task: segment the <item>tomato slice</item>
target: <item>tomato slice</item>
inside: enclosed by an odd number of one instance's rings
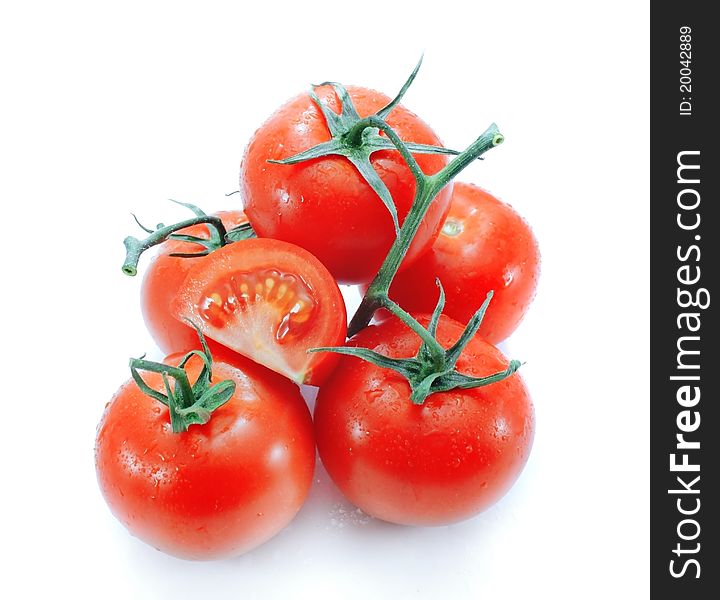
[[[341,293],[333,277],[317,258],[305,250],[290,243],[269,239],[251,239],[230,244],[212,253],[190,269],[173,302],[172,311],[176,319],[188,319],[197,325],[207,337],[299,383],[318,385],[332,370],[339,357],[331,353],[308,353],[308,349],[320,346],[336,346],[345,342],[347,322],[346,310]]]

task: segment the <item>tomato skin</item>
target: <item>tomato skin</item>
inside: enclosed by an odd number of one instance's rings
[[[330,139],[330,134],[322,114],[308,94],[304,93],[292,99],[275,112],[253,136],[242,159],[240,182],[246,212],[259,236],[285,240],[303,247],[321,260],[339,282],[355,284],[372,281],[396,236],[390,214],[380,199],[349,161],[343,157],[331,156],[292,165],[270,164],[267,159],[283,159]],[[390,192],[396,206],[400,224],[408,213],[415,193],[415,183],[410,171],[397,151],[378,151],[371,156],[371,162]],[[436,197],[400,268],[410,264],[429,248],[437,236],[447,210],[452,186],[448,185]],[[428,125],[402,106],[397,106],[386,119],[403,140],[441,146],[440,141]],[[391,101],[388,97],[372,90],[349,86],[348,91],[361,117],[374,113]],[[440,155],[416,155],[417,162],[426,174],[434,174],[445,166],[448,157]],[[315,88],[319,98],[336,112],[340,110],[339,100],[330,86]]]
[[[193,425],[184,433],[172,433],[167,407],[142,393],[132,380],[124,384],[106,408],[98,429],[95,456],[99,486],[112,512],[133,535],[167,553],[186,559],[206,560],[233,556],[250,550],[276,534],[292,520],[306,498],[312,479],[315,456],[311,417],[297,387],[287,380],[252,362],[235,359],[236,368],[215,361],[213,370],[213,383],[232,378],[237,386],[235,396],[214,412],[206,425]],[[143,378],[155,389],[164,391],[160,375],[143,372]],[[200,370],[199,360],[192,359],[188,369],[192,383]],[[165,360],[177,365],[178,355]]]
[[[369,514],[384,520],[405,525],[442,525],[468,518],[492,505],[512,486],[527,460],[534,434],[534,412],[528,392],[518,372],[502,381],[480,388],[443,392],[430,395],[422,406],[411,404],[409,384],[401,375],[353,357],[343,356],[332,376],[320,389],[314,411],[315,432],[320,457],[330,476],[349,500]],[[366,347],[391,357],[414,356],[420,346],[419,338],[403,324],[393,318],[365,329],[350,340],[350,345]],[[457,364],[459,372],[475,376],[485,376],[506,368],[508,362],[495,347],[476,336],[464,351]],[[438,339],[446,349],[461,335],[462,325],[444,315],[439,322]],[[420,323],[427,324],[428,318],[420,318]]]
[[[340,345],[346,340],[347,318],[344,300],[335,280],[319,260],[302,248],[279,240],[255,238],[230,244],[213,252],[189,271],[171,306],[171,311],[178,320],[189,319],[201,329],[206,337],[286,376],[299,384],[319,385],[331,372],[339,358],[330,353],[308,353],[309,348]],[[281,312],[275,312],[275,294],[279,293],[282,281],[275,278],[274,288],[263,288],[266,275],[272,279],[274,274],[290,275],[296,283],[295,291],[305,295],[306,304],[313,306],[308,318],[300,326],[300,334],[277,341],[283,316],[292,317],[286,306]],[[220,303],[212,306],[222,321],[216,324],[202,309],[213,295]],[[250,300],[242,300],[240,285],[250,286],[245,288]],[[246,279],[247,274],[267,274],[251,282]],[[255,293],[255,284],[262,287],[262,292]]]
[[[540,255],[537,242],[527,222],[508,205],[477,186],[464,183],[455,183],[449,212],[443,228],[432,248],[409,268],[397,275],[393,281],[389,296],[406,310],[413,312],[432,312],[438,299],[438,290],[434,280],[439,277],[446,295],[445,313],[463,323],[467,323],[484,301],[489,290],[495,293],[478,332],[491,343],[497,343],[508,337],[517,327],[526,313],[535,295],[540,271]],[[456,224],[462,225],[462,231],[453,236],[447,233]]]
[[[141,287],[141,310],[147,329],[161,350],[167,353],[199,348],[197,334],[191,327],[173,317],[169,308],[189,269],[206,257],[190,258],[172,257],[170,253],[194,253],[204,250],[199,245],[173,240],[169,240],[160,245],[159,250],[152,259],[146,270]],[[222,211],[213,214],[220,217],[227,230],[247,222],[247,218],[242,211]],[[179,234],[196,236],[208,240],[207,226],[200,225],[180,230]]]

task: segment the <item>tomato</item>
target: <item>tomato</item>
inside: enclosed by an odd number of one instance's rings
[[[431,250],[403,272],[397,274],[390,289],[390,297],[409,312],[432,312],[438,298],[438,290],[434,280],[439,277],[446,294],[445,313],[463,323],[467,322],[482,303],[490,290],[495,292],[478,333],[492,343],[497,343],[508,337],[517,327],[526,313],[535,295],[540,269],[540,256],[537,242],[527,222],[511,207],[477,186],[464,183],[455,183],[449,214]]]
[[[132,534],[163,551],[186,559],[211,559],[231,556],[250,550],[276,534],[292,520],[307,496],[312,480],[315,456],[311,417],[297,387],[282,377],[245,359],[238,358],[234,366],[218,362],[213,363],[213,383],[225,380],[235,381],[236,389],[231,399],[212,413],[209,421],[180,433],[172,433],[167,407],[143,393],[132,379],[124,384],[107,406],[98,429],[95,453],[97,476],[101,490],[112,512]],[[142,378],[156,391],[165,391],[160,374],[144,373]],[[196,379],[201,368],[200,359],[193,357],[186,368],[191,382]],[[168,364],[178,364],[178,355],[165,359]]]
[[[189,326],[172,316],[169,308],[189,269],[206,257],[190,258],[172,257],[171,253],[196,253],[204,250],[199,245],[175,240],[169,240],[162,243],[158,251],[146,270],[141,289],[141,308],[146,327],[157,344],[164,352],[176,352],[198,347],[198,338],[196,332]],[[240,211],[216,212],[228,230],[247,222],[247,217]],[[180,231],[176,233],[208,239],[208,225],[197,225]]]
[[[298,383],[318,385],[338,360],[331,354],[313,354],[306,352],[312,347],[340,345],[345,339],[347,328],[346,310],[340,290],[331,275],[318,259],[302,248],[279,240],[256,238],[230,244],[213,252],[190,269],[170,309],[177,319],[189,319],[198,326],[205,336],[286,376]]]
[[[420,406],[409,401],[410,387],[406,379],[394,371],[378,367],[355,357],[343,356],[330,379],[320,388],[314,411],[316,440],[320,457],[330,476],[350,501],[369,514],[384,520],[404,525],[442,525],[473,516],[498,500],[513,484],[527,460],[534,434],[534,414],[529,394],[519,374],[483,387],[433,393]],[[392,358],[406,358],[416,354],[421,344],[417,335],[396,319],[392,318],[365,329],[351,339],[349,345],[368,348]],[[463,351],[457,363],[457,372],[476,377],[483,377],[505,369],[509,363],[494,346],[476,335]],[[443,316],[438,324],[437,339],[446,349],[460,337],[463,327],[453,319]],[[426,326],[428,319],[420,316],[419,321]]]
[[[376,274],[396,235],[390,214],[376,193],[345,157],[329,156],[291,165],[271,164],[266,161],[287,158],[330,139],[330,133],[323,115],[306,92],[292,99],[271,116],[254,135],[246,149],[241,168],[240,184],[246,212],[258,236],[285,240],[303,247],[320,259],[338,281],[345,283],[369,282]],[[371,163],[388,189],[396,206],[400,223],[405,219],[414,198],[415,182],[410,171],[397,151],[384,149],[371,155]],[[447,211],[452,185],[438,193],[408,252],[403,266],[409,264],[430,247],[438,233]],[[402,106],[398,106],[385,119],[403,140],[439,146],[441,142],[428,125]],[[348,87],[348,91],[360,116],[365,117],[384,107],[390,100],[387,96],[366,88]],[[434,174],[445,166],[448,157],[440,155],[419,154],[415,157],[425,174]],[[319,99],[337,112],[341,105],[331,86],[315,88]]]

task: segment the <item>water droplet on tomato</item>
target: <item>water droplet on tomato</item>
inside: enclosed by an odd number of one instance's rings
[[[457,220],[452,218],[447,218],[442,228],[441,232],[442,234],[450,237],[454,237],[458,235],[463,232],[464,228],[462,221]]]
[[[514,277],[514,273],[511,271],[506,271],[503,275],[503,282],[505,287],[508,287],[513,281]]]

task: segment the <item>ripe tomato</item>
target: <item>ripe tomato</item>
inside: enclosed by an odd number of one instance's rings
[[[250,550],[276,534],[292,520],[306,498],[312,480],[315,452],[310,414],[296,386],[282,377],[239,356],[234,366],[213,362],[213,382],[230,379],[237,384],[233,398],[213,412],[206,425],[193,425],[183,433],[172,433],[167,407],[143,393],[132,379],[123,385],[106,408],[98,429],[95,453],[97,475],[101,490],[111,510],[133,535],[165,552],[187,559],[211,559],[232,556]],[[156,391],[164,391],[161,374],[144,372],[143,379]],[[195,381],[202,366],[199,358],[193,357],[187,366],[190,381]],[[178,364],[180,355],[167,358],[167,364]]]
[[[408,525],[441,525],[468,518],[496,502],[513,484],[526,462],[533,441],[534,415],[529,393],[518,373],[502,381],[474,389],[459,389],[431,394],[421,406],[411,403],[409,382],[395,371],[378,367],[355,357],[343,356],[331,377],[319,390],[314,413],[316,439],[320,457],[330,476],[349,500],[371,515],[391,522]],[[351,339],[349,345],[368,348],[393,358],[413,357],[421,346],[418,336],[394,317],[376,325],[368,327]],[[463,351],[457,363],[457,371],[475,377],[483,377],[505,369],[509,363],[495,347],[476,336]],[[446,349],[460,337],[463,327],[452,319],[442,316],[436,338]],[[420,317],[419,321],[426,326],[429,319]]]
[[[190,269],[172,305],[172,312],[177,319],[189,319],[198,326],[205,336],[286,376],[298,383],[318,385],[337,362],[337,356],[329,354],[311,354],[306,351],[312,347],[340,345],[345,340],[347,328],[346,310],[340,290],[331,275],[318,259],[302,248],[282,241],[256,238],[230,244],[213,252]]]
[[[537,243],[527,222],[509,206],[477,186],[464,183],[455,183],[449,213],[440,233],[432,248],[410,267],[396,276],[390,289],[390,297],[409,312],[432,312],[439,297],[435,279],[440,279],[446,294],[445,313],[463,323],[467,322],[482,303],[490,290],[494,291],[493,299],[478,333],[492,343],[498,343],[510,335],[519,325],[535,295],[540,269],[540,256]]]
[[[322,113],[306,92],[292,99],[271,116],[254,135],[247,148],[242,162],[240,182],[246,212],[258,236],[285,240],[305,248],[317,257],[341,283],[368,283],[376,274],[395,237],[392,218],[381,200],[352,164],[345,157],[329,156],[292,165],[271,164],[266,161],[287,158],[330,139],[330,133]],[[414,198],[415,183],[410,171],[397,151],[385,150],[372,154],[371,163],[388,189],[395,203],[400,223],[405,219]],[[435,199],[402,264],[409,264],[430,247],[438,233],[448,208],[451,186],[447,186]],[[385,119],[403,140],[432,145],[442,145],[428,125],[402,106],[398,106]],[[365,88],[347,87],[348,91],[360,116],[365,117],[384,107],[390,100],[387,96]],[[447,156],[419,154],[415,157],[425,174],[434,174],[446,166]],[[319,99],[337,112],[341,103],[330,85],[315,88]]]
[[[170,305],[190,268],[205,257],[190,258],[172,257],[171,253],[197,253],[203,249],[196,244],[173,240],[169,240],[162,243],[158,251],[146,270],[141,287],[141,308],[146,327],[157,344],[164,352],[176,352],[198,347],[198,334],[185,323],[177,320],[170,312]],[[247,222],[247,217],[240,211],[216,212],[228,230]],[[178,234],[191,235],[205,239],[209,238],[207,226],[197,225],[179,231]]]

